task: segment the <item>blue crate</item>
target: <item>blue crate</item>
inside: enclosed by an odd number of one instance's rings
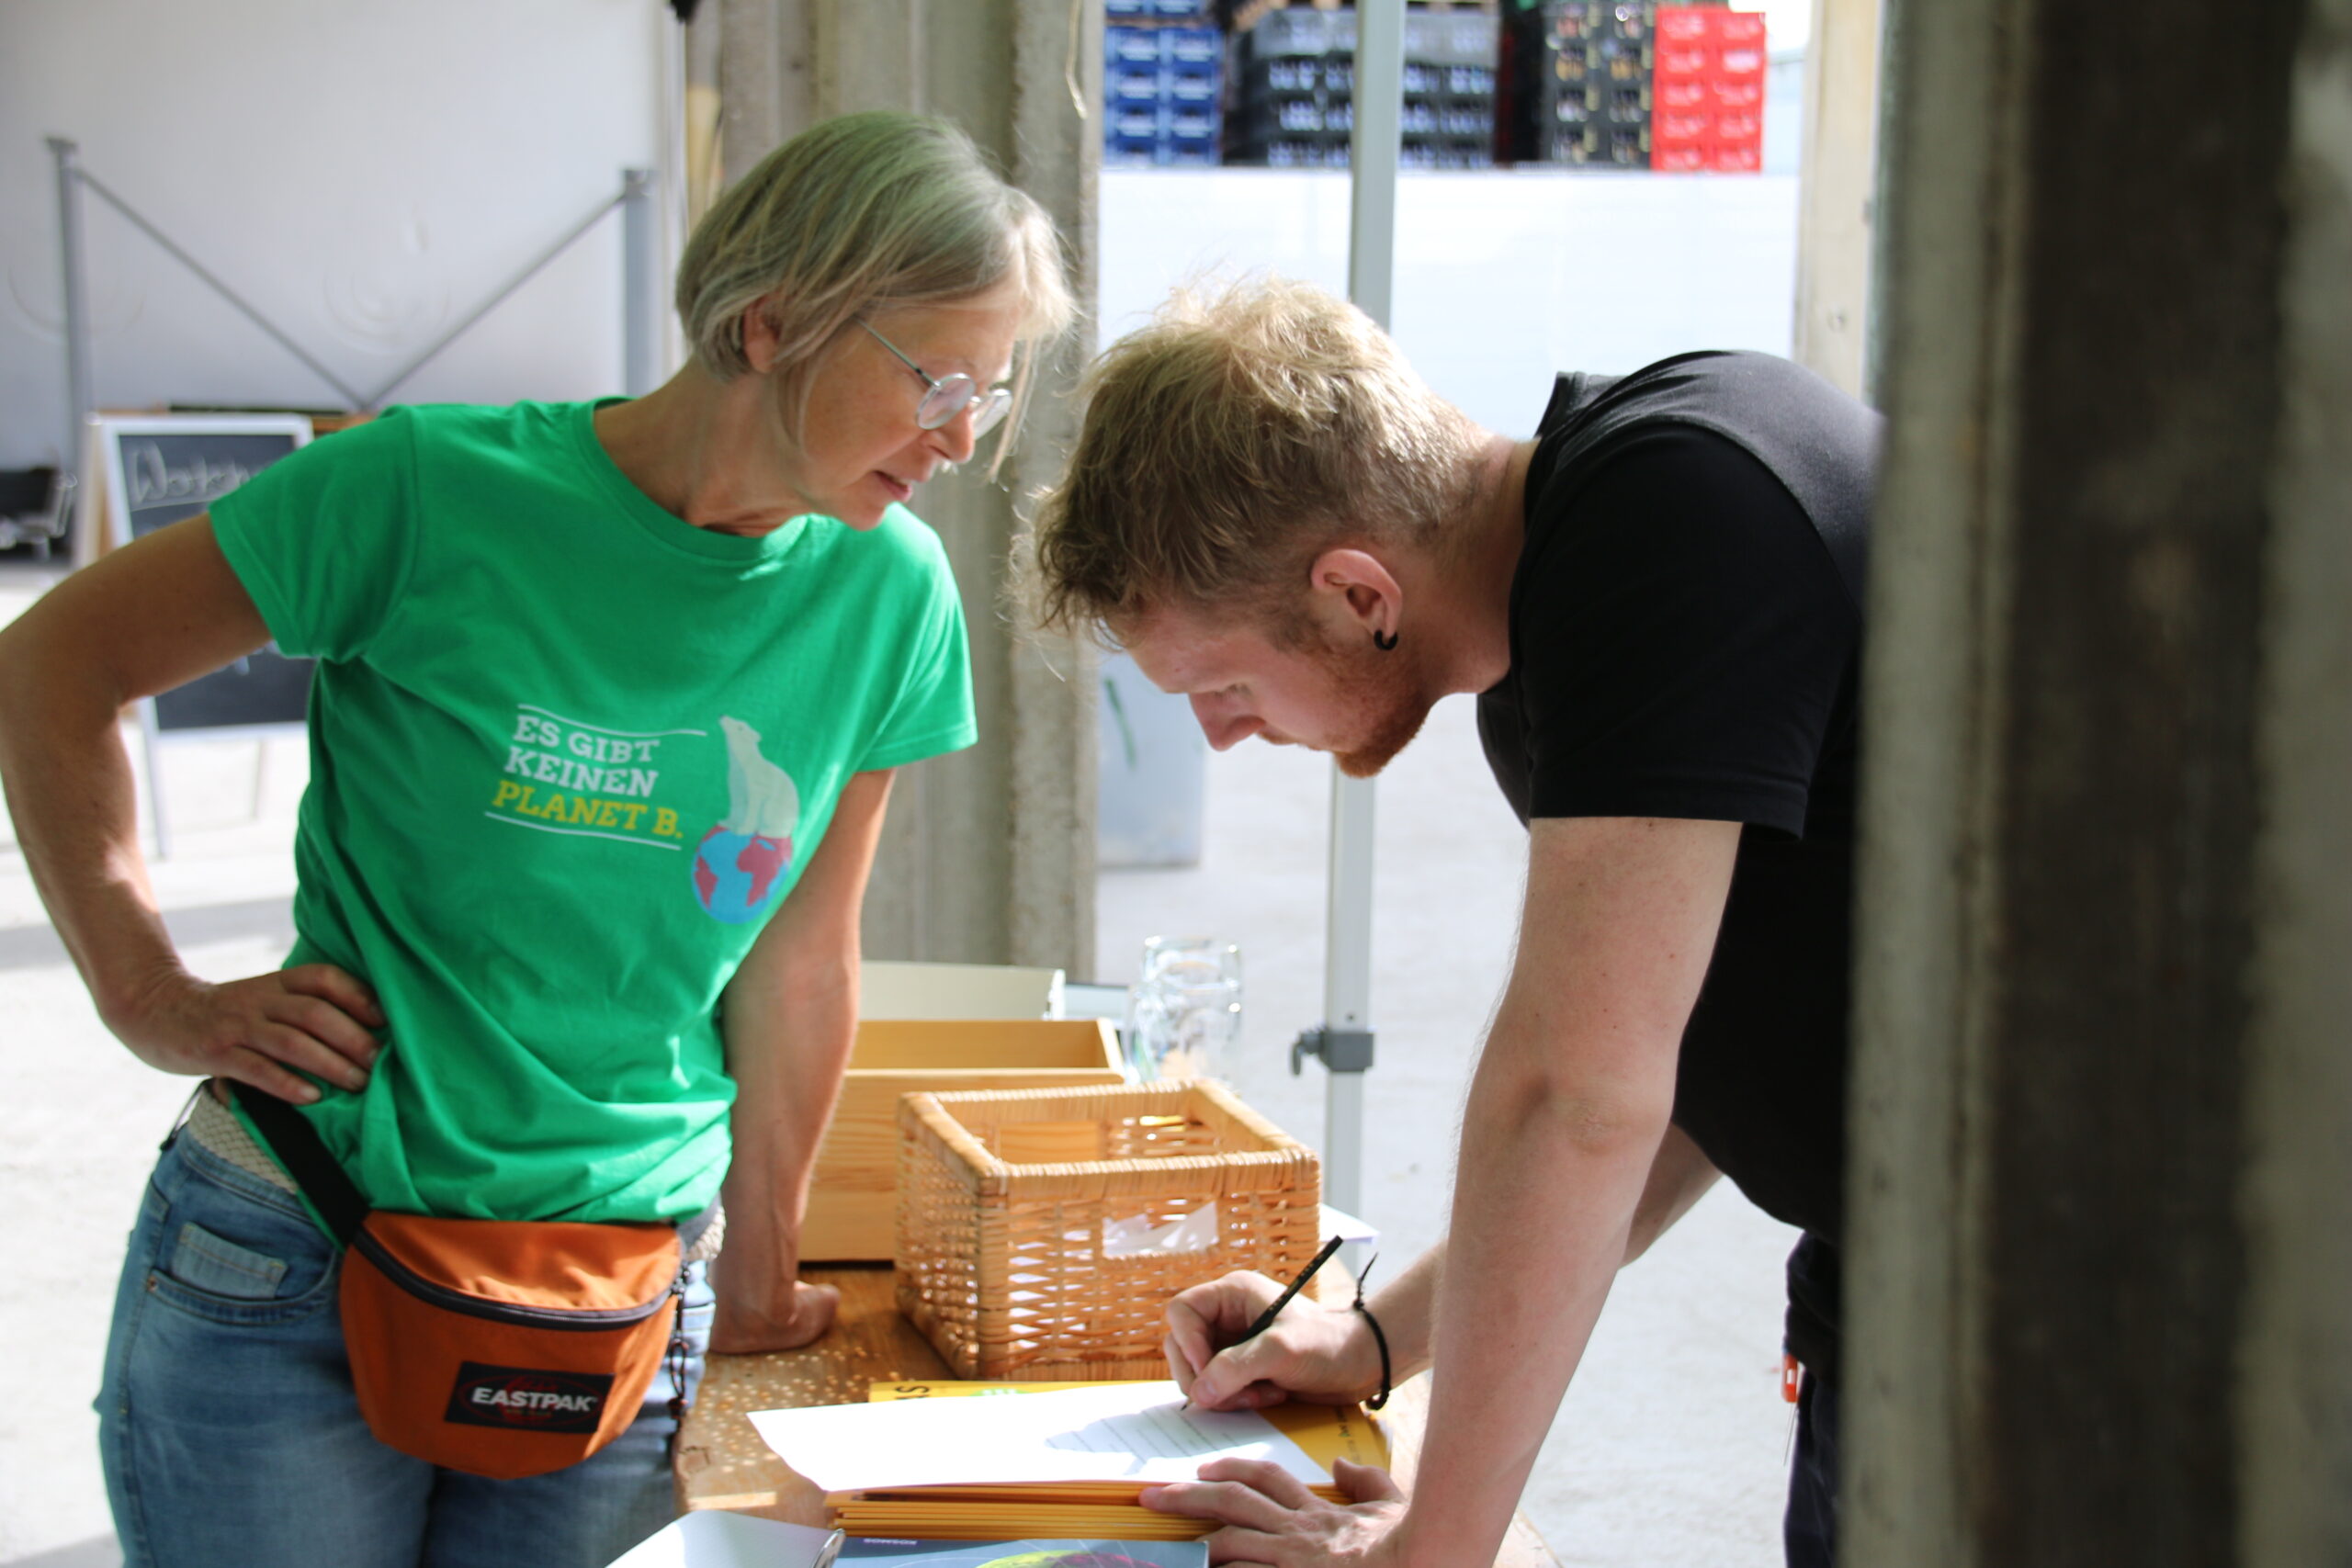
[[[1164,166],[1190,167],[1216,167],[1220,162],[1215,146],[1194,147],[1179,145],[1167,149],[1161,160]]]
[[[1162,37],[1166,29],[1122,27],[1110,27],[1105,29],[1105,58],[1108,67],[1157,70],[1161,62],[1163,50]]]
[[[1127,107],[1157,107],[1162,97],[1163,76],[1158,70],[1114,67],[1105,70],[1104,101],[1113,112]]]
[[[1196,28],[1176,27],[1160,29],[1164,42],[1162,58],[1168,64],[1179,66],[1216,65],[1223,59],[1223,36],[1217,28],[1211,27]]]
[[[1215,143],[1217,132],[1217,118],[1213,110],[1171,109],[1163,115],[1162,125],[1166,135],[1179,143]]]
[[[1104,0],[1104,16],[1114,21],[1128,18],[1146,18],[1157,15],[1157,0]]]
[[[1216,104],[1219,96],[1219,72],[1214,67],[1171,66],[1161,76],[1161,90],[1164,100],[1176,105]]]
[[[1204,17],[1207,7],[1204,0],[1148,0],[1150,13],[1163,19],[1182,21]]]

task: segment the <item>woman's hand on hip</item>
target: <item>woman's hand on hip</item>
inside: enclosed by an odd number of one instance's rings
[[[383,1028],[386,1019],[368,987],[334,964],[313,964],[222,984],[210,984],[181,972],[158,980],[107,1020],[113,1031],[140,1059],[166,1072],[235,1079],[297,1105],[315,1101],[320,1093],[300,1073],[354,1092],[363,1089],[381,1046],[372,1031]]]

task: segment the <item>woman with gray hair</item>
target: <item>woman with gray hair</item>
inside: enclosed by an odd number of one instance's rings
[[[974,740],[964,620],[942,547],[903,503],[1021,405],[1027,355],[1070,317],[1060,249],[1047,219],[949,127],[904,116],[858,115],[820,125],[780,148],[728,193],[693,234],[676,287],[692,362],[639,400],[399,409],[289,456],[200,515],[126,547],[70,580],[0,637],[0,768],[33,874],[107,1025],[150,1066],[209,1079],[156,1167],[122,1276],[99,1406],[109,1494],[128,1562],[178,1568],[603,1563],[669,1517],[668,1425],[654,1415],[570,1469],[503,1481],[435,1464],[379,1440],[359,1411],[335,1287],[345,1259],[238,1100],[253,1089],[292,1104],[370,1208],[396,1214],[678,1226],[710,1252],[721,1185],[732,1224],[697,1314],[713,1349],[783,1349],[825,1332],[834,1298],[796,1280],[798,1217],[854,1031],[860,906],[895,768]],[[311,704],[311,776],[299,821],[295,949],[278,972],[219,985],[195,978],[174,952],[141,862],[119,710],[271,642],[319,660]]]

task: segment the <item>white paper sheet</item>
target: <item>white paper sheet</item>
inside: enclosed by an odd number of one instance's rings
[[[834,1531],[718,1512],[695,1512],[673,1523],[610,1564],[608,1568],[810,1568]]]
[[[749,1417],[765,1442],[798,1473],[829,1493],[922,1485],[1106,1481],[1167,1482],[1193,1480],[1202,1463],[1225,1456],[1269,1461],[1312,1484],[1331,1479],[1299,1447],[1254,1411],[1222,1413],[1184,1407],[1177,1384],[1162,1382],[1047,1393],[934,1398],[758,1412]]]

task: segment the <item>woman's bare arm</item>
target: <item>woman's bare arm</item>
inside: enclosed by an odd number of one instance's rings
[[[0,778],[37,889],[107,1026],[141,1059],[167,1072],[234,1077],[293,1101],[318,1098],[298,1070],[352,1089],[364,1087],[382,1019],[367,987],[346,972],[320,964],[215,987],[197,979],[182,965],[164,925],[139,845],[132,776],[119,728],[123,706],[212,671],[263,646],[269,631],[216,543],[209,517],[198,516],[156,532],[72,575],[0,634]]]
[[[856,1028],[862,902],[887,807],[892,773],[881,771],[855,774],[843,789],[831,824],[803,876],[759,938],[726,991],[723,1028],[729,1068],[739,1088],[731,1119],[733,1160],[723,1190],[729,1220],[725,1248],[713,1272],[718,1302],[710,1348],[733,1353],[788,1348],[814,1338],[831,1324],[836,1293],[797,1282],[798,1236],[817,1152],[838,1095]]]

